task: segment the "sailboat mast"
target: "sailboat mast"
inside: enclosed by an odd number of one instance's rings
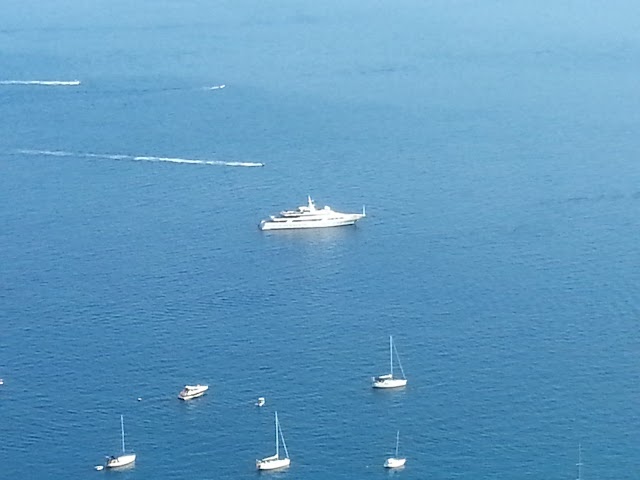
[[[125,452],[125,435],[124,430],[123,415],[121,415],[121,428],[122,446],[122,450],[124,454]]]
[[[276,450],[276,458],[279,458],[279,436],[278,419],[277,410],[275,413],[275,430]]]
[[[392,378],[393,376],[393,345],[392,336],[390,336],[390,371]]]
[[[581,469],[582,465],[581,456],[581,445],[579,442],[579,453],[577,466],[578,468],[578,475],[577,480],[581,480]]]

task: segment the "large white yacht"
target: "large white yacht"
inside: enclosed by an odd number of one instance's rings
[[[333,211],[328,205],[321,209],[316,208],[315,204],[309,195],[308,198],[308,205],[300,206],[295,210],[289,210],[281,211],[279,215],[273,215],[268,219],[261,221],[260,226],[261,230],[297,229],[334,227],[352,225],[357,221],[366,216],[364,207],[361,213],[342,213]]]

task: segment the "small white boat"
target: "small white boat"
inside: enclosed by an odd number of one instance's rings
[[[353,225],[359,220],[366,216],[364,206],[362,213],[342,213],[333,211],[328,205],[321,209],[317,208],[309,195],[307,206],[300,206],[295,210],[289,210],[281,211],[279,215],[272,215],[268,219],[261,221],[259,228],[262,230],[274,230],[297,229],[320,228],[335,227]]]
[[[398,458],[399,435],[399,431],[397,432],[396,445],[395,456],[387,459],[384,463],[384,468],[396,468],[403,467],[406,462],[406,458]]]
[[[184,389],[179,393],[178,398],[186,401],[195,398],[202,396],[209,389],[209,385],[201,385],[199,384],[194,386],[190,385],[185,385]]]
[[[276,451],[275,455],[258,460],[256,460],[256,466],[258,470],[273,470],[288,467],[290,464],[290,460],[283,434],[279,424],[277,410],[275,413],[275,433]],[[279,443],[281,437],[285,455],[284,459],[279,457]]]
[[[265,405],[266,401],[264,397],[259,397],[256,403],[256,406],[261,407]]]
[[[4,383],[2,378],[0,378],[0,385],[3,385]]]
[[[123,419],[123,415],[121,415],[121,425],[122,447],[122,454],[117,456],[113,455],[108,457],[104,468],[117,468],[122,467],[133,464],[136,459],[136,454],[131,452],[132,453],[126,453],[125,442],[124,424]]]
[[[390,335],[390,343],[389,347],[390,351],[390,373],[374,377],[373,378],[373,388],[393,388],[404,387],[407,383],[401,363],[393,342],[393,337]],[[394,351],[402,374],[402,378],[394,377],[393,369],[394,363],[393,361]]]

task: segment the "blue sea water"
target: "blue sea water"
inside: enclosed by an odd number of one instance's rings
[[[254,459],[273,453],[273,412],[277,409],[292,460],[289,470],[264,476],[279,479],[575,479],[578,444],[582,444],[583,478],[635,479],[640,468],[639,367],[640,155],[640,19],[635,2],[412,1],[326,2],[203,1],[67,2],[5,4],[0,29],[0,314],[0,478],[84,479],[107,475],[124,479],[255,479]],[[366,203],[368,216],[355,227],[313,232],[260,232],[256,224],[267,215],[305,203],[307,193],[341,211],[357,211]],[[373,391],[369,377],[387,371],[389,334],[393,334],[410,384],[401,391]],[[119,415],[124,413],[128,445],[139,454],[134,470],[94,473],[92,467],[120,448]],[[386,472],[381,465],[392,452],[398,428],[407,466],[402,471]],[[185,383],[210,383],[207,396],[184,405],[175,397]],[[263,168],[137,160],[133,157],[265,163]],[[18,85],[11,81],[79,79],[80,86]],[[253,405],[259,395],[268,399],[262,410]]]

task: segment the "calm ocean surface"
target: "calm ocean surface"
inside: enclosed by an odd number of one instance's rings
[[[53,479],[257,479],[254,459],[273,454],[273,413],[277,408],[293,463],[288,470],[263,476],[275,479],[573,479],[581,442],[584,479],[633,479],[640,469],[640,291],[640,17],[637,2],[467,1],[144,1],[84,2],[69,0],[52,3],[30,1],[4,6],[0,28],[0,373],[0,479]],[[296,232],[260,232],[256,224],[270,214],[305,203],[306,194],[341,211],[358,211],[365,203],[369,216],[353,228]],[[410,384],[401,391],[372,391],[369,378],[388,369],[388,335],[393,334]],[[139,456],[134,470],[96,473],[92,467],[120,448],[119,415],[124,413],[128,444]],[[381,464],[393,451],[397,428],[408,464],[403,471],[385,472]],[[208,395],[185,405],[175,397],[185,383],[210,383]],[[83,82],[77,87],[14,84],[29,80]],[[232,167],[214,162],[262,162],[265,168]],[[259,395],[268,399],[262,410],[253,405]],[[180,163],[180,159],[211,161],[215,164]]]

